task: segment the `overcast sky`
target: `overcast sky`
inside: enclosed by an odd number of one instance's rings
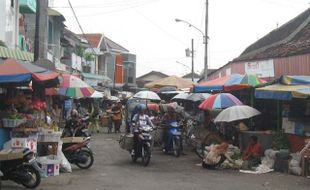
[[[204,66],[204,48],[202,34],[193,28],[188,27],[185,23],[175,23],[175,17],[189,22],[204,31],[205,5],[206,0],[70,0],[72,4],[83,29],[87,33],[101,33],[113,40],[137,55],[137,77],[153,70],[163,72],[170,75],[174,74],[180,76],[191,71],[191,59],[185,56],[185,49],[191,47],[191,39],[194,38],[195,60],[195,71],[201,71]],[[239,55],[245,48],[277,27],[283,24],[298,15],[309,7],[310,0],[209,0],[209,68],[218,68]],[[81,33],[67,0],[54,0],[54,7],[64,15],[66,19],[66,26],[75,33]],[[181,63],[188,66],[184,66]]]

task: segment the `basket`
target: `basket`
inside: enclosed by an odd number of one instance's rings
[[[132,149],[134,140],[132,139],[134,138],[133,134],[127,134],[125,135],[121,135],[119,143],[121,148],[126,150],[130,150]]]
[[[4,118],[2,119],[3,127],[13,128],[27,121],[24,119],[12,119]]]

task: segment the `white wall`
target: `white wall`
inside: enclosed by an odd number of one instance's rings
[[[0,0],[0,40],[4,41],[7,46],[14,49],[18,47],[18,43],[19,25],[19,5],[18,0],[14,0],[14,6],[12,9],[11,4],[11,0]]]

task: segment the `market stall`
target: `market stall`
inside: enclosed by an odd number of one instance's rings
[[[8,59],[1,63],[0,64],[0,79],[1,95],[0,117],[1,121],[0,126],[0,135],[1,133],[0,151],[9,153],[13,150],[27,148],[39,156],[43,155],[53,155],[57,156],[57,151],[50,151],[50,145],[42,148],[39,143],[46,141],[46,139],[51,138],[58,143],[60,140],[59,130],[57,125],[53,122],[47,123],[47,106],[44,95],[44,88],[58,85],[58,73],[53,72],[35,65],[29,62],[23,62],[12,59]]]

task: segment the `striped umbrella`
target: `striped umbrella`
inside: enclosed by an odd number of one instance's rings
[[[256,76],[258,75],[250,74],[246,74],[244,75],[235,75],[239,77],[231,77],[230,80],[227,81],[224,87],[225,90],[227,91],[231,90],[240,89],[244,88],[253,87],[266,83],[266,81],[261,79]]]
[[[242,105],[242,102],[237,98],[231,94],[229,93],[221,93],[219,94],[214,94],[210,96],[204,101],[199,105],[199,108],[204,110],[209,109],[209,110],[216,109],[222,109],[236,105]]]
[[[73,98],[78,98],[91,97],[91,96],[95,91],[92,87],[85,82],[83,81],[79,78],[75,76],[68,74],[63,74],[62,76],[62,80],[59,87],[58,94],[61,95]]]

